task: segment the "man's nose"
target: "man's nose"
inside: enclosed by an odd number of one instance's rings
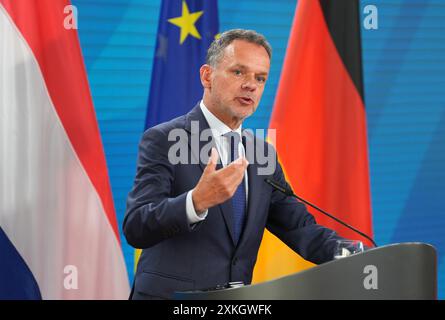
[[[252,91],[256,90],[258,86],[257,85],[254,78],[250,77],[248,77],[243,81],[242,88],[242,89],[250,91]]]

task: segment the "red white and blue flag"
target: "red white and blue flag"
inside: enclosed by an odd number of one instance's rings
[[[105,158],[86,75],[76,29],[65,29],[64,21],[66,17],[64,10],[71,2],[67,0],[0,0],[0,298],[87,299],[127,299],[129,292],[129,285],[120,243]]]

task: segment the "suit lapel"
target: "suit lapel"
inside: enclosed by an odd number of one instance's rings
[[[191,153],[191,158],[194,158],[195,164],[197,160],[201,169],[203,172],[207,164],[208,163],[201,162],[200,155],[202,149],[207,147],[208,141],[201,141],[200,136],[202,131],[210,128],[198,104],[188,113],[185,128],[190,133],[189,146]],[[230,199],[218,205],[218,207],[223,217],[234,246],[236,245],[234,231],[233,211],[232,206],[231,199]],[[210,143],[212,147],[216,147],[215,141],[212,138]],[[216,167],[217,171],[222,168],[221,162],[219,162]],[[193,144],[198,141],[199,148],[193,147]],[[199,123],[199,131],[196,124]],[[208,148],[209,152],[212,148]]]

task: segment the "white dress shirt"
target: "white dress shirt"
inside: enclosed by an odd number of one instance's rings
[[[242,130],[241,126],[235,130],[233,130],[220,120],[212,113],[207,108],[201,99],[200,107],[212,131],[217,150],[223,167],[227,166],[229,161],[230,147],[230,142],[228,138],[224,136],[227,133],[233,131],[238,133],[242,138]],[[208,213],[208,210],[199,214],[196,213],[192,199],[192,193],[194,189],[193,189],[188,192],[186,199],[186,210],[189,223],[193,224],[198,222],[204,220]],[[239,142],[238,149],[238,154],[241,156],[245,156],[245,150],[243,144]],[[246,203],[248,196],[248,184],[247,169],[245,172],[244,178],[246,193]]]

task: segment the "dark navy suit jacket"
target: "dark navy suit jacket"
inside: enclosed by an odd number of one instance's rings
[[[135,276],[131,299],[152,298],[172,298],[175,291],[181,291],[205,289],[233,281],[242,281],[246,284],[251,283],[252,274],[265,227],[304,258],[318,264],[332,260],[335,241],[340,238],[331,230],[317,224],[314,218],[302,203],[275,190],[263,180],[268,177],[288,186],[279,163],[274,173],[268,176],[260,176],[257,169],[260,165],[250,159],[248,169],[248,203],[247,216],[243,232],[237,244],[234,240],[231,200],[210,208],[206,219],[192,226],[188,222],[186,212],[186,193],[196,186],[207,163],[191,164],[171,164],[168,159],[169,148],[178,141],[168,141],[169,132],[174,129],[185,129],[188,140],[182,147],[189,152],[189,158],[199,159],[198,155],[191,152],[191,141],[198,138],[199,132],[192,132],[192,121],[199,121],[199,131],[210,128],[198,104],[192,111],[185,115],[147,130],[140,143],[137,170],[134,185],[128,196],[126,213],[123,224],[123,230],[129,244],[137,248],[143,248]],[[262,140],[248,135],[249,142],[267,144]],[[198,144],[202,147],[208,142],[202,141]]]

